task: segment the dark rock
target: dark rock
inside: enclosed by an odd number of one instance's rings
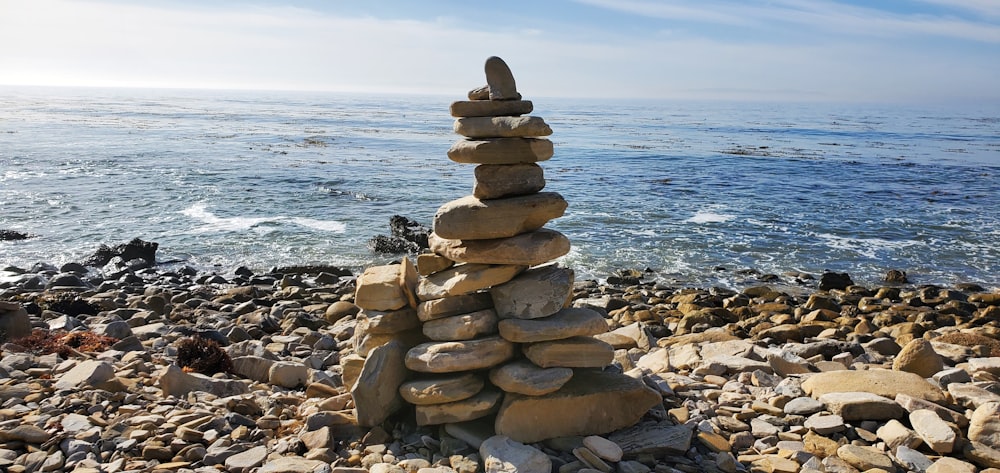
[[[326,265],[298,265],[294,266],[274,267],[270,272],[272,275],[277,274],[285,275],[292,274],[312,274],[327,273],[342,277],[350,276],[354,275],[351,270],[334,266]]]
[[[94,254],[82,261],[82,265],[97,267],[101,267],[106,265],[116,257],[120,257],[123,261],[127,262],[138,259],[146,262],[148,267],[156,264],[155,253],[158,247],[158,243],[144,241],[138,238],[136,238],[127,243],[110,247],[102,244]]]
[[[819,285],[819,290],[829,290],[834,289],[843,290],[854,284],[850,276],[846,273],[826,272],[822,274]]]
[[[113,256],[110,261],[101,268],[102,273],[107,277],[111,279],[116,279],[138,270],[148,268],[149,264],[146,260],[138,259],[126,260],[120,256]]]
[[[71,262],[65,264],[58,269],[62,273],[73,273],[83,275],[87,273],[87,268],[79,263]]]
[[[404,253],[415,254],[423,252],[429,249],[428,238],[430,230],[417,222],[402,216],[395,215],[390,218],[391,236],[378,235],[369,240],[368,247],[373,251],[377,253],[391,254]]]
[[[77,274],[71,273],[60,273],[51,278],[49,282],[46,286],[47,289],[56,288],[86,288],[90,286],[81,278]]]
[[[905,271],[898,270],[890,270],[885,274],[884,279],[885,282],[894,283],[907,283],[908,281],[907,276]]]
[[[33,237],[33,235],[28,234],[12,230],[0,229],[0,241],[15,241],[28,239]]]

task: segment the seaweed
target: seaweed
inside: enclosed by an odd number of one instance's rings
[[[197,336],[181,338],[176,344],[177,352],[177,364],[186,372],[195,372],[207,375],[212,375],[218,373],[230,373],[233,369],[232,359],[217,342]]]
[[[11,343],[23,347],[28,351],[37,355],[43,355],[55,353],[64,358],[68,358],[72,356],[87,352],[99,352],[107,350],[119,340],[114,338],[85,331],[67,333],[59,331],[54,332],[42,329],[34,329],[31,334],[12,341]]]

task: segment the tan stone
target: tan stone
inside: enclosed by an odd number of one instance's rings
[[[434,233],[442,238],[464,240],[507,238],[523,233],[537,230],[550,220],[562,216],[568,205],[560,194],[552,192],[543,192],[533,194],[499,199],[481,200],[469,195],[447,203],[439,208],[433,220]]]
[[[358,314],[359,319],[364,318],[367,325],[366,329],[368,334],[393,334],[402,332],[416,328],[420,326],[420,320],[417,318],[415,309],[407,307],[399,310],[389,311],[362,310]]]
[[[892,399],[866,392],[832,392],[820,396],[818,400],[824,404],[828,410],[847,421],[862,420],[876,420],[895,419],[903,416],[905,412],[903,408]]]
[[[496,336],[475,340],[456,342],[436,342],[421,344],[411,349],[406,356],[406,367],[414,371],[429,373],[450,373],[488,368],[495,366],[513,357],[514,353],[514,344]]]
[[[369,266],[356,281],[355,304],[363,309],[382,311],[388,311],[401,309],[409,304],[409,300],[400,282],[402,281],[401,265]]]
[[[542,368],[526,360],[519,360],[492,369],[489,374],[490,381],[498,387],[507,392],[536,396],[548,394],[559,389],[573,377],[573,370],[569,368]]]
[[[607,323],[602,315],[594,310],[583,308],[563,308],[551,316],[534,319],[507,319],[500,321],[499,326],[500,335],[504,338],[513,342],[526,343],[563,339],[578,336],[590,336],[606,332],[608,327]]]
[[[920,445],[922,441],[917,434],[895,419],[893,419],[877,429],[876,434],[879,439],[883,440],[890,449],[894,451],[900,446],[905,446],[909,448],[915,448]]]
[[[583,445],[603,460],[614,462],[618,462],[622,460],[623,452],[622,448],[616,443],[606,438],[600,436],[593,435],[583,438]]]
[[[400,263],[399,283],[408,302],[409,308],[415,308],[418,302],[416,296],[416,289],[418,282],[418,274],[415,267],[409,257],[404,256]]]
[[[379,424],[390,415],[403,406],[403,401],[399,391],[400,386],[407,376],[404,360],[406,353],[405,347],[398,340],[376,348],[371,352],[365,362],[357,381],[350,391],[355,404],[358,425],[371,427]]]
[[[542,138],[494,138],[490,139],[474,140],[465,139],[456,141],[447,152],[448,157],[454,162],[470,164],[509,164],[532,163],[548,160],[553,156],[554,152],[553,144],[550,140]]]
[[[531,113],[533,109],[533,102],[525,100],[506,100],[502,101],[488,100],[472,100],[468,101],[455,101],[450,106],[450,114],[454,117],[472,117],[515,116]]]
[[[662,397],[639,380],[618,374],[592,371],[579,371],[559,390],[543,396],[530,396],[508,393],[497,415],[495,429],[497,434],[504,435],[520,442],[529,443],[551,438],[578,435],[598,435],[614,431],[634,424],[652,407],[662,401]]]
[[[491,101],[508,101],[521,99],[521,94],[517,92],[515,80],[509,67],[502,59],[496,56],[492,56],[486,59],[484,67],[489,93],[488,96]]]
[[[344,385],[349,388],[353,387],[362,372],[365,361],[365,358],[358,354],[352,353],[341,358],[340,363],[342,370],[342,378]]]
[[[982,404],[976,408],[971,417],[968,430],[968,436],[969,440],[977,442],[991,448],[1000,450],[1000,402],[988,402]]]
[[[481,240],[465,240],[443,239],[432,233],[429,238],[431,250],[457,262],[490,264],[508,264],[534,266],[551,261],[568,253],[571,246],[567,237],[556,231],[543,228],[534,231],[520,234],[512,237]]]
[[[498,317],[493,309],[486,309],[472,313],[441,318],[425,322],[422,329],[424,334],[431,340],[440,341],[455,341],[470,340],[482,335],[496,334],[497,330]]]
[[[441,404],[425,405],[417,405],[415,410],[416,414],[416,423],[420,426],[469,421],[483,417],[497,411],[503,396],[502,392],[492,389],[484,389],[476,395],[464,400]]]
[[[838,448],[837,453],[838,457],[859,470],[866,471],[874,468],[878,468],[890,472],[895,472],[896,470],[889,456],[871,447],[865,447],[848,444]]]
[[[925,470],[925,473],[976,473],[977,469],[973,464],[951,457],[942,457],[937,459],[934,463]]]
[[[501,318],[535,319],[550,316],[568,305],[575,279],[573,270],[555,265],[548,265],[530,269],[506,283],[492,287],[489,291],[492,297],[497,315]]]
[[[421,280],[417,288],[417,295],[421,301],[425,301],[452,296],[459,296],[472,293],[505,283],[524,270],[527,266],[517,265],[462,264],[432,275]]]
[[[911,341],[904,346],[893,362],[892,370],[904,371],[917,374],[925,378],[929,378],[944,368],[944,364],[942,358],[934,349],[930,342],[922,338],[918,338]]]
[[[610,364],[614,358],[614,349],[606,343],[591,337],[575,337],[566,339],[527,344],[523,346],[523,352],[530,361],[543,368],[559,367],[578,368],[601,368]]]
[[[424,322],[440,318],[469,313],[491,308],[493,304],[491,296],[488,292],[477,293],[448,297],[421,302],[417,307],[417,317]]]
[[[552,135],[552,130],[541,117],[531,116],[500,116],[498,117],[465,117],[456,119],[453,128],[454,132],[465,137],[474,139],[481,138],[537,137]]]
[[[407,381],[400,386],[399,391],[404,400],[414,405],[439,404],[453,402],[469,398],[480,392],[485,384],[482,376],[472,373],[462,373],[453,375],[438,376]]]
[[[453,266],[455,262],[437,254],[431,253],[417,255],[417,272],[422,276],[427,276],[449,268]]]
[[[519,195],[532,194],[540,191],[544,188],[546,183],[543,170],[537,163],[524,163],[522,164],[485,164],[477,166],[474,171],[475,181],[473,192],[473,196],[479,199],[493,199]]]
[[[935,402],[944,402],[947,398],[942,391],[917,374],[907,372],[877,369],[859,371],[849,370],[833,371],[814,374],[801,383],[803,390],[812,397],[817,398],[829,392],[868,392],[889,398],[893,398],[900,393]]]
[[[494,435],[482,441],[479,447],[479,451],[485,473],[547,473],[552,472],[551,458],[543,452],[531,446],[522,444],[502,435]]]
[[[931,449],[938,453],[950,453],[954,448],[955,442],[957,438],[955,432],[934,411],[921,409],[914,411],[909,414],[910,423],[917,434]]]

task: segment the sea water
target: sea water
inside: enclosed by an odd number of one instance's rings
[[[877,283],[888,269],[904,270],[915,283],[977,282],[989,286],[1000,285],[1000,106],[928,107],[885,105],[551,99],[527,96],[552,129],[556,155],[544,163],[548,191],[560,192],[570,204],[565,215],[547,225],[569,236],[574,249],[560,261],[577,270],[579,278],[604,278],[619,267],[649,270],[648,276],[683,284],[739,285],[751,282],[760,274],[847,272],[859,283]],[[439,205],[472,192],[473,166],[450,162],[445,153],[456,138],[447,105],[460,97],[274,92],[0,87],[0,227],[36,235],[29,240],[0,242],[0,266],[74,262],[93,252],[99,244],[117,244],[136,237],[160,243],[158,259],[226,273],[242,265],[258,270],[283,265],[321,263],[358,269],[399,257],[372,253],[366,242],[377,234],[389,234],[389,217],[400,214],[429,226]]]

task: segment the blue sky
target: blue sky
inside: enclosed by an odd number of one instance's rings
[[[525,96],[622,97],[689,99],[883,102],[1000,102],[1000,0],[891,0],[883,1],[809,0],[567,0],[479,2],[453,0],[331,1],[224,1],[0,0],[0,84],[314,90],[417,93],[456,95],[483,83],[482,62],[490,55],[502,56],[511,67]]]

